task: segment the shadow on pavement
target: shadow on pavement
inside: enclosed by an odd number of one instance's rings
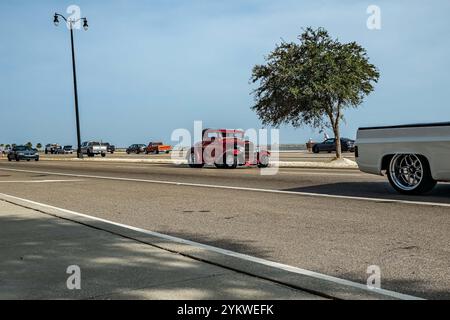
[[[12,213],[0,214],[0,299],[183,299],[275,299],[279,298],[294,299],[301,297],[297,291],[191,259],[96,229],[30,211],[24,215]],[[81,268],[81,290],[68,290],[66,283],[68,278],[67,267],[75,264]]]
[[[406,294],[421,298],[433,300],[446,300],[450,299],[450,291],[431,288],[429,282],[421,280],[415,279],[395,279],[383,276],[382,273],[381,280],[381,287],[384,289]],[[341,277],[354,282],[361,283],[365,283],[366,279],[361,279],[361,275],[354,273],[343,273]]]
[[[254,256],[264,259],[273,259],[275,249],[272,250],[268,248],[267,249],[263,249],[261,244],[253,240],[249,240],[245,241],[226,237],[210,236],[203,234],[187,232],[187,231],[179,232],[175,232],[170,230],[162,229],[156,232],[200,243],[206,245],[212,246],[224,249]]]
[[[378,198],[425,202],[450,203],[450,184],[439,184],[430,192],[428,194],[415,196],[402,195],[398,193],[390,186],[388,182],[340,182],[338,183],[334,183],[283,189],[285,191],[304,192],[337,195],[359,197]]]

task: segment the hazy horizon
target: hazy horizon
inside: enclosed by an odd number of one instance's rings
[[[450,1],[392,1],[296,1],[292,0],[272,1],[262,0],[236,1],[176,0],[169,2],[160,0],[147,2],[114,0],[107,3],[90,1],[7,1],[0,2],[0,65],[2,71],[0,75],[0,143],[43,143],[76,144],[75,121],[69,31],[61,24],[58,28],[53,25],[53,12],[65,13],[69,5],[78,5],[89,22],[89,31],[75,30],[75,40],[82,140],[103,140],[122,147],[135,143],[147,143],[153,139],[169,143],[172,130],[179,128],[193,129],[194,120],[202,120],[206,128],[261,128],[261,123],[251,109],[253,98],[250,93],[254,87],[249,82],[253,65],[264,63],[264,57],[282,40],[294,42],[304,27],[324,27],[343,42],[356,41],[366,48],[371,62],[379,68],[381,77],[373,92],[358,110],[346,110],[347,122],[342,124],[342,136],[354,138],[358,127],[419,122],[434,122],[450,120],[450,110],[447,106],[450,45],[448,38],[450,27],[447,17],[450,7]],[[280,129],[281,144],[303,144],[310,138],[318,141],[323,139],[323,133],[311,128],[294,129],[287,125]],[[369,30],[366,25],[368,5],[377,4],[381,10],[381,30]]]

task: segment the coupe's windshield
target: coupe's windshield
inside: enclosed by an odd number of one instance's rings
[[[232,133],[227,133],[226,132],[225,137],[230,138],[235,138],[242,139],[243,137],[243,133],[239,132],[236,132]]]

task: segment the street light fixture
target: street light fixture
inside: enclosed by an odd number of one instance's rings
[[[73,73],[74,92],[75,104],[76,121],[77,135],[77,158],[83,158],[81,151],[81,138],[80,129],[79,112],[78,103],[77,82],[76,73],[75,56],[73,30],[76,24],[81,20],[83,20],[83,27],[86,31],[88,28],[87,18],[73,19],[66,19],[62,14],[55,13],[53,23],[54,21],[55,26],[59,26],[59,17],[63,19],[67,24],[70,30],[71,42],[72,61]]]
[[[88,26],[87,19],[85,18],[83,18],[83,27],[86,32],[88,30]]]

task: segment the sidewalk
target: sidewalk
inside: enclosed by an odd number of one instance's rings
[[[222,267],[197,260],[113,233],[32,210],[0,200],[0,299],[320,299],[320,297],[273,282],[241,273]],[[70,275],[66,273],[68,267],[74,265],[79,266],[81,273],[81,290],[68,290],[66,281]]]
[[[323,169],[358,169],[358,164],[354,161],[349,159],[333,160],[323,159],[325,160],[309,161],[271,161],[269,165],[284,168],[300,168]],[[73,161],[77,162],[81,161],[86,162],[105,162],[128,163],[138,163],[159,164],[188,165],[187,160],[182,159],[174,160],[169,158],[155,159],[140,159],[118,158],[90,158],[84,157],[83,159],[73,158],[62,158],[42,157],[41,160],[46,161]]]

